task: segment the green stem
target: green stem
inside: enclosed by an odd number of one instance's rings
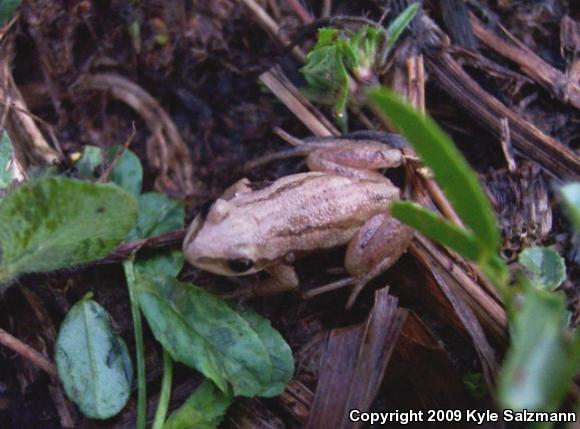
[[[163,374],[160,394],[158,403],[152,427],[151,429],[162,429],[166,418],[170,398],[172,381],[173,367],[173,362],[170,354],[164,349],[163,352]]]
[[[134,328],[134,332],[136,348],[137,371],[138,383],[137,416],[137,429],[146,429],[146,384],[145,371],[144,346],[142,324],[140,311],[135,292],[135,276],[132,258],[123,262],[123,266],[127,283],[131,305],[131,309]]]

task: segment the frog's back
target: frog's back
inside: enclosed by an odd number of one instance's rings
[[[361,226],[375,214],[387,211],[391,202],[399,198],[399,190],[387,181],[379,182],[324,173],[311,172],[288,176],[278,180],[264,189],[234,198],[231,202],[235,205],[237,210],[255,218],[259,226],[260,244],[265,252],[281,257],[290,251],[305,251],[333,247],[347,243]]]

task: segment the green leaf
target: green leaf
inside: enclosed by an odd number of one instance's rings
[[[334,106],[334,114],[338,119],[345,118],[349,91],[349,78],[345,61],[353,61],[352,57],[353,53],[339,31],[331,28],[323,28],[319,30],[317,43],[307,56],[305,66],[300,70],[309,86],[309,91],[322,99],[326,99],[328,104]]]
[[[556,252],[551,249],[543,247],[532,247],[526,249],[520,253],[518,261],[524,268],[532,286],[537,287],[542,289],[553,290],[559,286],[566,278],[566,269],[563,258]]]
[[[489,255],[497,253],[500,243],[500,238],[494,213],[477,178],[464,158],[454,146],[451,140],[432,119],[419,113],[409,105],[401,100],[393,93],[385,88],[377,88],[369,91],[369,96],[376,106],[389,117],[413,146],[426,164],[433,170],[436,179],[442,188],[460,217],[473,232],[481,244],[481,248]]]
[[[239,313],[258,335],[268,351],[272,364],[272,374],[270,382],[266,389],[259,393],[259,396],[266,397],[273,397],[281,394],[292,377],[294,372],[294,364],[292,351],[279,332],[272,328],[270,321],[252,311],[247,310]]]
[[[571,183],[564,186],[560,189],[561,194],[563,203],[567,211],[568,216],[575,228],[577,232],[580,232],[580,181],[575,183]]]
[[[138,157],[133,152],[126,148],[117,163],[114,167],[111,176],[111,181],[136,197],[140,195],[142,187],[143,173],[142,165]],[[122,148],[117,145],[107,150],[106,153],[108,162],[112,162],[116,154]]]
[[[97,167],[101,165],[102,161],[102,151],[99,147],[88,145],[84,147],[82,156],[75,165],[78,173],[78,177],[84,179],[91,179],[91,180],[95,178],[95,171]]]
[[[475,236],[470,232],[461,228],[437,215],[436,213],[423,207],[416,203],[407,201],[399,201],[391,204],[390,211],[392,216],[419,231],[428,237],[454,250],[465,257],[474,261],[480,261],[482,257],[482,251]]]
[[[130,396],[133,370],[127,346],[121,337],[113,334],[109,317],[105,309],[87,296],[73,306],[62,323],[56,344],[56,365],[67,396],[75,403],[86,417],[97,419],[107,419],[117,414],[126,404]]]
[[[139,213],[137,223],[126,239],[133,240],[147,238],[183,228],[185,212],[180,202],[160,193],[151,192],[139,196]],[[135,263],[135,269],[141,273],[148,272],[155,275],[164,274],[162,275],[176,276],[183,265],[184,259],[181,249],[164,249],[166,250],[140,254]]]
[[[156,338],[171,355],[173,359],[196,369],[209,378],[224,392],[228,391],[228,383],[232,385],[235,394],[250,397],[275,389],[280,384],[280,380],[273,368],[273,363],[267,349],[266,343],[277,339],[262,338],[262,335],[275,335],[273,330],[268,334],[264,334],[261,326],[259,335],[245,319],[234,311],[222,300],[215,297],[201,289],[190,284],[180,282],[171,277],[152,277],[138,276],[136,284],[138,299],[142,310]]]
[[[0,25],[3,25],[13,17],[16,12],[16,9],[21,5],[21,0],[0,0]]]
[[[4,131],[0,140],[0,189],[8,187],[11,183],[13,179],[11,170],[10,165],[11,160],[13,151],[11,142],[7,134]]]
[[[92,261],[105,256],[121,242],[133,226],[137,216],[137,205],[134,198],[116,186],[109,184],[94,184],[61,177],[38,180],[24,185],[12,192],[0,202],[0,283],[8,281],[20,273],[50,271]]]
[[[135,240],[143,238],[147,238],[183,228],[185,215],[184,210],[180,202],[161,193],[151,192],[143,194],[138,197],[139,209],[138,219],[136,224],[128,236],[128,240]]]
[[[394,20],[390,24],[387,29],[388,41],[387,47],[390,48],[394,45],[404,31],[415,17],[421,4],[417,2],[409,6]]]
[[[524,297],[523,308],[515,315],[512,326],[512,342],[500,375],[498,386],[498,395],[503,407],[515,410],[542,411],[555,411],[565,397],[569,387],[580,366],[580,339],[577,332],[573,335],[566,328],[566,305],[564,296],[532,288],[528,288]]]
[[[212,429],[217,428],[224,416],[227,409],[233,400],[233,395],[221,391],[210,381],[206,379],[200,385],[189,397],[169,418],[162,429]]]

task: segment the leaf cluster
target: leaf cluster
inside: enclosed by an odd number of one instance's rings
[[[183,228],[185,212],[180,202],[156,192],[142,193],[143,171],[140,160],[129,149],[117,156],[120,147],[104,150],[88,146],[76,164],[74,174],[76,178],[56,176],[40,172],[37,178],[16,188],[0,201],[0,282],[7,288],[19,274],[52,271],[93,261],[105,256],[122,242],[150,237]],[[135,274],[127,278],[134,309],[142,311],[155,336],[174,359],[201,372],[208,378],[164,426],[169,428],[184,427],[184,417],[195,416],[196,427],[216,427],[234,396],[279,396],[293,373],[294,365],[290,348],[268,321],[250,310],[234,310],[227,303],[197,287],[175,279],[183,264],[181,249],[170,249],[137,256],[134,262],[126,261]],[[88,418],[109,419],[124,407],[132,390],[133,368],[124,340],[113,333],[110,315],[89,294],[73,306],[61,325],[55,352],[58,372],[68,396]],[[110,172],[110,184],[92,182],[114,158],[116,163]],[[6,165],[11,149],[8,143],[0,145],[0,165]],[[134,318],[137,344],[142,343],[140,321]],[[144,362],[143,350],[137,349],[138,370]],[[0,185],[7,186],[12,178],[5,174],[0,179],[7,178]],[[156,427],[162,427],[165,416],[162,412]],[[144,385],[144,374],[138,371],[139,383]]]
[[[318,38],[317,42],[307,55],[305,65],[301,71],[308,85],[305,93],[313,100],[321,104],[332,106],[332,112],[341,128],[346,132],[347,124],[347,105],[352,95],[358,92],[358,87],[377,83],[379,71],[385,64],[388,53],[394,44],[412,20],[419,9],[419,4],[415,3],[409,7],[395,19],[387,29],[380,26],[364,25],[356,30],[329,28],[321,28],[318,33]]]

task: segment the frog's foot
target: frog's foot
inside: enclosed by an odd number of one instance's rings
[[[379,274],[372,272],[362,278],[350,277],[344,278],[313,289],[309,290],[302,294],[302,298],[307,300],[319,295],[340,289],[346,287],[352,286],[352,290],[349,296],[347,303],[345,307],[347,310],[351,308],[356,300],[357,297],[367,284],[369,282]]]
[[[219,296],[226,298],[243,298],[248,299],[254,297],[276,295],[297,288],[299,281],[296,273],[293,267],[285,263],[281,262],[263,269],[271,276],[258,280],[249,287],[241,287],[231,292]]]
[[[358,279],[351,277],[347,277],[331,283],[311,289],[305,292],[301,295],[303,299],[307,300],[319,295],[343,288],[349,286],[356,283]]]

